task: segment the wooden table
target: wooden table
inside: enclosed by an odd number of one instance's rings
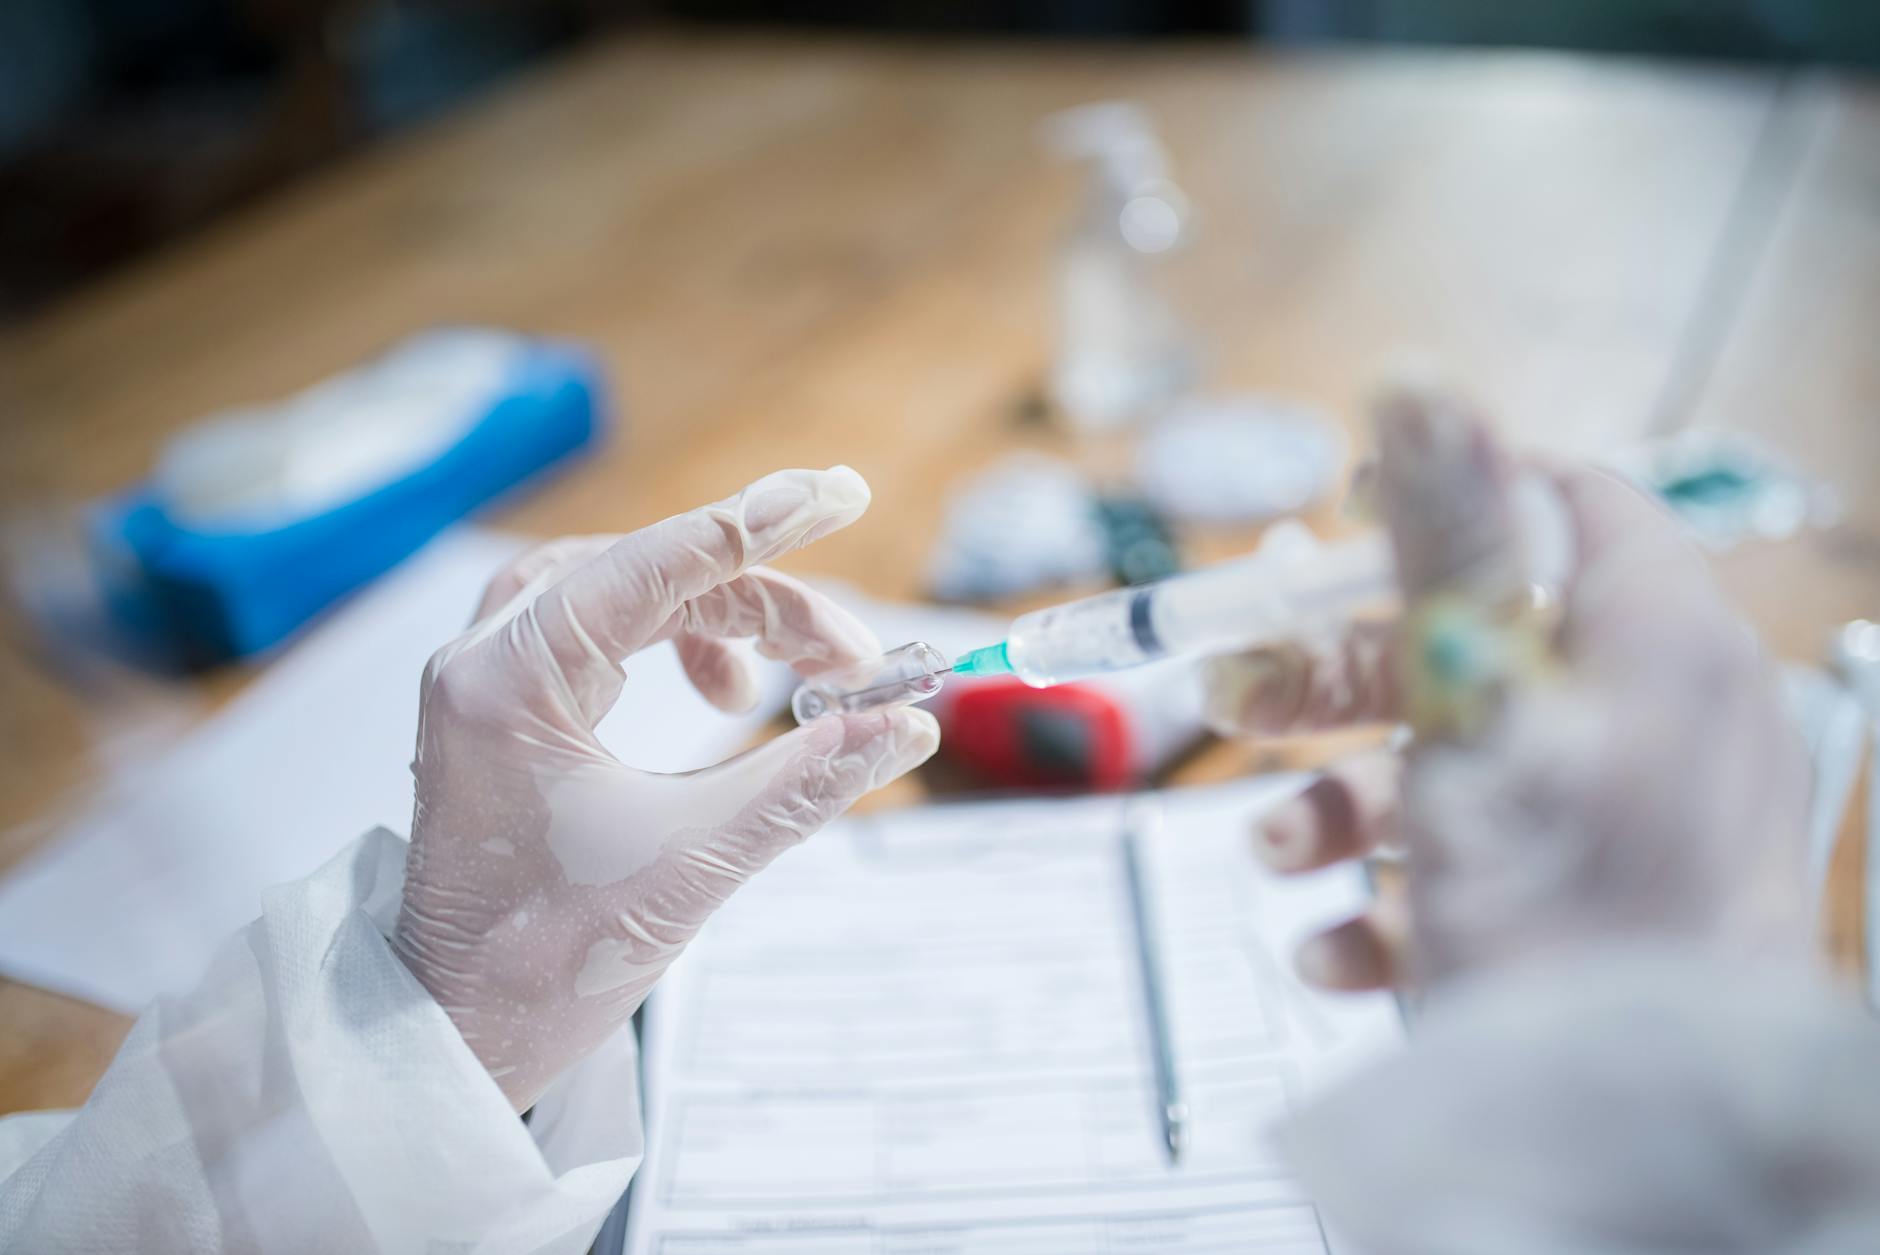
[[[1040,157],[1033,124],[1048,109],[1126,93],[1154,111],[1197,210],[1202,243],[1177,278],[1189,312],[1211,339],[1210,382],[1294,397],[1352,424],[1379,361],[1408,345],[1443,359],[1522,440],[1585,453],[1690,424],[1756,432],[1787,448],[1842,489],[1852,507],[1838,530],[1729,558],[1724,577],[1776,649],[1814,659],[1830,625],[1880,608],[1880,91],[1824,77],[1524,54],[1269,55],[1224,45],[1073,48],[662,35],[596,46],[416,135],[394,141],[0,337],[0,497],[13,509],[96,495],[143,473],[165,435],[212,409],[289,392],[438,321],[482,322],[589,341],[606,361],[626,416],[624,439],[496,522],[536,533],[626,529],[715,497],[778,465],[855,464],[876,488],[872,515],[788,565],[854,578],[881,595],[913,597],[949,484],[1005,445],[1063,449],[1064,438],[1022,418],[1047,362],[1049,258],[1076,200],[1075,176]],[[17,859],[52,826],[36,823],[98,775],[99,701],[50,676],[14,637],[0,654],[0,861]],[[0,1111],[82,1101],[127,1026],[123,1018],[19,985],[0,986]],[[241,683],[234,673],[200,686],[213,699]],[[1836,883],[1847,899],[1859,868],[1843,862]]]

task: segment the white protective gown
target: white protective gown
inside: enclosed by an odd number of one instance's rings
[[[261,917],[227,943],[193,992],[159,1000],[144,1012],[87,1104],[77,1112],[28,1113],[0,1120],[0,1252],[429,1252],[575,1255],[585,1250],[639,1163],[642,1150],[634,1042],[625,1029],[549,1089],[525,1125],[430,995],[407,970],[386,940],[400,902],[407,843],[377,829],[307,879],[265,892]]]

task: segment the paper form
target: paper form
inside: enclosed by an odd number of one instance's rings
[[[633,1192],[627,1249],[633,1255],[820,1255],[1104,1253],[1319,1255],[1336,1248],[1277,1153],[1270,1131],[1315,1085],[1395,1044],[1400,1024],[1389,997],[1317,995],[1292,978],[1286,956],[1309,929],[1356,911],[1365,890],[1352,868],[1282,883],[1259,872],[1247,850],[1248,819],[1297,782],[1272,780],[1161,795],[1165,822],[1145,847],[1147,879],[1161,918],[1172,1035],[1190,1113],[1190,1145],[1178,1167],[1168,1165],[1160,1129],[1138,954],[1119,843],[1124,806],[1118,798],[940,806],[840,824],[791,852],[732,899],[656,991],[647,1029],[648,1155]]]

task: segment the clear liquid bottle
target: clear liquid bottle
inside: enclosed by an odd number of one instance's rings
[[[1190,234],[1187,199],[1168,177],[1166,158],[1148,117],[1130,102],[1105,102],[1062,111],[1045,120],[1044,136],[1056,154],[1088,164],[1085,198],[1057,259],[1055,302],[1057,326],[1051,385],[1055,400],[1077,432],[1109,432],[1136,422],[1193,383],[1197,357],[1193,343],[1165,290],[1168,263]]]

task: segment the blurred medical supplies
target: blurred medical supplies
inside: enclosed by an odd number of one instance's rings
[[[1096,498],[1094,507],[1105,534],[1110,577],[1119,584],[1134,585],[1164,578],[1175,573],[1181,566],[1175,538],[1165,518],[1155,507],[1142,498],[1119,493],[1106,493]]]
[[[1041,129],[1046,145],[1058,156],[1087,163],[1089,174],[1084,201],[1058,259],[1056,303],[1057,338],[1051,391],[1076,430],[1110,430],[1137,420],[1191,384],[1197,372],[1196,350],[1164,291],[1161,272],[1166,259],[1189,235],[1188,200],[1169,178],[1165,153],[1145,112],[1132,102],[1112,101],[1065,110],[1047,117]]]
[[[418,713],[418,678],[434,649],[463,631],[490,576],[527,546],[518,538],[462,526],[448,531],[324,622],[213,717],[154,755],[109,777],[56,837],[0,881],[0,972],[126,1012],[195,981],[230,934],[255,916],[262,888],[303,877],[376,824],[408,832],[413,806],[411,763]],[[765,667],[763,696],[752,714],[727,718],[694,692],[670,646],[636,656],[626,688],[633,700],[599,726],[600,740],[623,761],[650,771],[683,771],[705,766],[744,745],[783,706],[791,681],[786,667]],[[632,715],[653,706],[663,712],[657,721]]]
[[[1128,802],[1112,798],[942,805],[838,822],[740,890],[648,1003],[643,1076],[648,1099],[647,1155],[629,1213],[629,1255],[677,1251],[1187,1252],[1344,1250],[1294,1184],[1274,1131],[1293,1110],[1395,1049],[1403,1030],[1389,995],[1329,995],[1306,989],[1291,972],[1291,949],[1314,926],[1356,912],[1367,898],[1361,874],[1350,865],[1282,886],[1254,863],[1246,838],[1252,816],[1298,787],[1296,778],[1270,778],[1153,796],[1167,820],[1140,840],[1141,883],[1159,938],[1169,1036],[1192,1102],[1181,1165],[1170,1164],[1161,1130],[1131,907],[1115,837]]]
[[[1309,413],[1250,396],[1222,396],[1181,400],[1143,430],[1134,456],[1134,481],[1103,490],[1078,467],[1039,452],[1009,455],[969,479],[950,500],[931,563],[930,588],[942,600],[989,601],[1104,577],[1129,586],[1165,578],[1182,565],[1171,519],[1210,526],[1258,523],[1303,510],[1335,490],[1346,458],[1345,439],[1335,426]]]
[[[1199,739],[1203,731],[1201,691],[1196,667],[1185,661],[1043,689],[1036,689],[1010,677],[986,679],[958,676],[932,705],[943,726],[942,755],[991,783],[1011,788],[1116,791],[1141,785]]]
[[[1712,549],[1724,550],[1750,539],[1783,539],[1805,530],[1832,525],[1840,516],[1840,502],[1832,489],[1785,463],[1773,450],[1742,434],[1694,428],[1633,450],[1619,460],[1619,469],[1664,500],[1687,524],[1700,542]]]
[[[1141,785],[1201,738],[1203,697],[1196,668],[1185,659],[1041,691],[1008,676],[985,678],[955,672],[947,661],[1003,630],[1005,619],[972,611],[874,601],[844,587],[823,586],[885,641],[921,638],[845,675],[819,676],[799,687],[793,705],[800,721],[826,708],[921,701],[939,718],[943,732],[939,756],[988,784],[1005,788],[1114,791]]]
[[[929,583],[936,597],[951,601],[992,600],[1059,585],[1103,578],[1109,560],[1109,537],[1096,510],[1094,489],[1086,477],[1065,462],[1039,454],[1021,453],[1002,459],[972,478],[951,498],[935,545]]]
[[[1180,568],[1175,539],[1166,522],[1149,502],[1123,492],[1101,493],[1087,476],[1066,462],[1029,451],[1004,458],[967,480],[949,503],[931,562],[929,584],[936,598],[949,601],[990,601],[1070,584],[1106,579],[1129,584],[1162,577]]]
[[[1167,517],[1206,524],[1253,523],[1301,511],[1337,489],[1347,454],[1340,429],[1316,415],[1255,396],[1194,396],[1175,403],[1140,434],[1135,461],[1136,482],[1150,502]]]
[[[112,614],[133,631],[166,644],[191,666],[253,653],[276,644],[333,601],[383,572],[451,522],[593,442],[602,423],[599,371],[584,351],[496,331],[438,330],[409,338],[379,359],[269,406],[210,418],[170,442],[147,481],[93,508],[88,539]]]

